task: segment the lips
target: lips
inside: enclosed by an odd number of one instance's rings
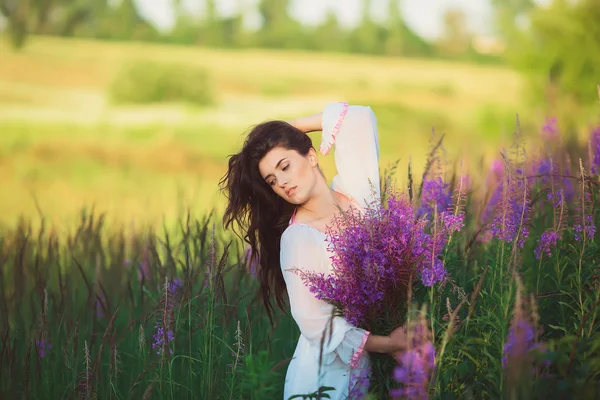
[[[296,187],[292,187],[292,188],[286,190],[285,192],[288,197],[290,197],[293,193],[294,195],[295,191]]]

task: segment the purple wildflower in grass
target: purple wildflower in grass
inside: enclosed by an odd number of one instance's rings
[[[400,364],[394,370],[394,380],[401,384],[401,387],[392,390],[390,395],[394,398],[403,398],[419,400],[428,398],[430,381],[436,368],[436,349],[432,342],[432,336],[431,332],[427,327],[427,323],[423,312],[417,321],[408,324],[413,326],[408,329],[407,342],[407,346],[405,350],[395,357]]]
[[[497,181],[501,181],[503,178],[505,170],[504,162],[500,159],[495,159],[492,163],[490,167],[490,170],[496,179]]]
[[[583,240],[584,235],[587,240],[591,240],[594,237],[596,229],[593,219],[593,215],[586,215],[584,221],[586,222],[583,224],[573,224],[574,236],[575,240],[579,241]]]
[[[542,253],[546,254],[549,257],[551,257],[551,249],[556,247],[557,243],[561,238],[560,233],[552,230],[548,230],[543,233],[538,241],[538,245],[534,251],[536,259],[540,259],[542,257]]]
[[[43,340],[36,340],[35,343],[36,349],[39,356],[39,358],[43,358],[47,355],[47,350],[51,350],[52,346],[51,344],[42,339]]]
[[[174,295],[178,295],[183,289],[183,284],[181,280],[182,279],[176,278],[170,282],[169,283],[169,288],[168,290]]]
[[[156,331],[153,336],[152,350],[153,348],[155,350],[157,355],[164,356],[169,355],[170,357],[173,353],[171,345],[175,338],[173,328],[174,312],[175,304],[179,296],[179,293],[173,291],[175,290],[179,291],[181,287],[181,282],[177,283],[174,281],[170,282],[167,280],[164,286],[164,292],[159,305],[158,316],[155,326]]]
[[[497,239],[510,243],[517,240],[517,246],[523,248],[525,241],[529,235],[528,225],[529,221],[530,203],[529,192],[522,168],[514,171],[508,168],[499,203],[496,208],[492,224],[492,232]]]
[[[349,393],[347,399],[352,400],[361,400],[367,396],[368,390],[370,386],[370,371],[366,368],[358,369],[352,370],[349,382]]]
[[[545,123],[542,127],[541,132],[543,139],[547,140],[551,140],[556,139],[559,135],[559,131],[558,126],[557,119],[558,118],[554,117],[553,118],[547,119]]]
[[[246,260],[245,263],[245,268],[246,272],[250,273],[250,274],[253,279],[257,279],[258,277],[258,267],[259,269],[258,255],[255,256],[257,257],[253,257],[252,258],[253,254],[251,247],[247,247],[244,258]]]
[[[575,192],[573,184],[572,179],[571,179],[567,177],[563,177],[561,183],[562,181],[562,189],[564,196],[565,201],[570,202],[574,199]],[[566,176],[570,176],[570,170],[569,168],[565,168],[565,174]]]
[[[592,198],[589,187],[587,183],[589,179],[586,174],[581,159],[580,160],[580,172],[581,176],[579,180],[579,187],[576,205],[575,219],[573,227],[574,237],[577,241],[591,240],[595,235],[596,228],[592,212],[593,211]]]
[[[596,175],[600,173],[600,125],[592,131],[589,145],[590,147],[589,152],[590,150],[590,160],[591,164],[590,166],[590,170],[593,175]]]
[[[517,290],[516,291],[516,298],[511,323],[505,344],[503,348],[502,367],[507,371],[509,386],[514,386],[531,372],[532,365],[535,372],[537,353],[545,353],[546,346],[538,341],[539,331],[537,324],[537,313],[533,296],[528,300],[524,296],[522,285],[520,279],[516,277]],[[542,366],[546,366],[550,363],[546,362]]]
[[[147,281],[151,279],[149,264],[147,261],[142,261],[144,262],[139,263],[138,268],[139,269],[138,274],[138,281],[143,281],[141,280]]]
[[[444,183],[442,178],[438,176],[436,179],[429,179],[424,181],[421,196],[421,205],[417,212],[417,216],[428,215],[432,218],[435,214],[439,214],[445,211],[447,211],[451,204],[451,194],[448,189],[450,184]]]
[[[156,355],[162,355],[164,351],[168,351],[169,355],[173,355],[173,351],[169,345],[174,339],[174,332],[170,329],[165,330],[161,323],[157,322],[155,326],[156,332],[153,336],[154,340],[152,344],[152,348],[156,350]]]
[[[543,159],[538,161],[534,167],[534,171],[533,172],[535,176],[534,183],[537,182],[541,183],[543,185],[549,184],[552,177],[555,172],[555,167],[551,159]]]

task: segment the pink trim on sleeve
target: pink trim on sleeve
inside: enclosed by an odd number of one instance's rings
[[[364,347],[368,338],[371,332],[367,331],[366,331],[364,335],[361,343],[359,347],[352,357],[350,364],[350,368],[355,369],[353,368],[357,368],[358,364],[358,361],[362,355],[364,351]]]
[[[323,155],[327,155],[335,141],[337,133],[341,127],[343,121],[346,114],[348,110],[348,102],[341,102],[343,107],[338,117],[338,120],[336,124],[329,135],[329,140],[326,142],[322,142],[320,147],[320,151]]]

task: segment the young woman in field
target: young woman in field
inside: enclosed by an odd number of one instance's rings
[[[228,171],[220,183],[229,201],[223,221],[226,228],[235,222],[241,229],[241,236],[250,246],[253,254],[258,256],[259,268],[260,292],[270,320],[274,311],[273,296],[279,308],[284,309],[284,296],[287,291],[292,316],[299,327],[301,334],[286,376],[284,397],[315,392],[322,386],[334,387],[336,392],[330,393],[332,399],[345,399],[352,390],[356,376],[370,368],[367,352],[394,353],[401,350],[405,339],[404,329],[400,326],[388,336],[373,335],[350,324],[341,317],[332,317],[333,306],[323,301],[316,299],[297,274],[289,271],[294,268],[327,273],[331,271],[330,254],[327,249],[325,230],[339,210],[346,210],[351,206],[360,209],[368,202],[380,196],[378,159],[379,149],[376,117],[370,107],[351,105],[344,103],[329,103],[322,112],[290,121],[270,121],[257,125],[249,134],[240,152],[230,157]],[[333,145],[337,173],[330,187],[319,167],[317,153],[307,133],[320,130],[322,134],[320,152],[325,155]]]

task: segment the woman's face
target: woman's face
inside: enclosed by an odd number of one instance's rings
[[[262,177],[275,193],[290,203],[295,204],[303,204],[309,199],[313,189],[317,182],[317,176],[318,172],[317,159],[315,150],[311,148],[308,154],[304,156],[299,153],[295,150],[291,150],[280,147],[275,147],[264,156],[259,163],[259,170]]]

